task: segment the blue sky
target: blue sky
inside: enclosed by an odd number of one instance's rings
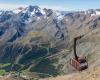
[[[59,10],[57,9],[64,10],[83,10],[92,9],[96,9],[100,8],[100,0],[0,0],[0,9],[13,9],[18,7],[21,6],[36,5],[38,5],[43,8],[45,7],[50,8],[56,9]]]

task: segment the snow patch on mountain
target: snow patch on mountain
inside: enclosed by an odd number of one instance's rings
[[[2,13],[2,11],[0,11],[0,16]]]
[[[100,11],[96,11],[96,15],[100,15]]]
[[[92,18],[92,16],[96,16],[100,15],[100,10],[98,9],[90,9],[86,11],[84,11],[85,16],[86,15],[90,15]]]
[[[55,12],[58,19],[58,20],[62,20],[64,16],[65,15],[62,15],[60,11],[56,11],[58,12]]]

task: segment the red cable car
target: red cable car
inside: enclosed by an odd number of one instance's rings
[[[71,59],[70,60],[70,64],[76,69],[80,71],[84,70],[88,68],[88,64],[86,58],[81,58],[77,56],[76,51],[76,41],[82,37],[84,36],[79,36],[75,38],[74,39],[74,54],[75,58]]]

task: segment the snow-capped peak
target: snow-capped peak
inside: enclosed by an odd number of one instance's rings
[[[30,15],[42,16],[44,14],[42,9],[38,6],[34,6],[30,5],[29,8],[28,6],[24,12],[26,12],[30,13]]]
[[[18,14],[20,12],[25,13],[29,13],[31,15],[41,16],[46,13],[38,6],[34,6],[30,5],[31,6],[25,7],[27,8],[21,7],[18,8],[12,11],[16,14]]]

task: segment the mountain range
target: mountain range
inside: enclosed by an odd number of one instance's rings
[[[100,43],[100,15],[100,9],[91,9],[84,11],[64,11],[48,9],[46,8],[42,9],[38,6],[34,6],[30,5],[30,6],[24,8],[22,7],[9,11],[5,11],[1,10],[0,13],[0,64],[4,65],[5,64],[9,64],[9,65],[1,67],[0,68],[6,72],[14,71],[17,72],[28,73],[32,74],[33,72],[37,73],[36,75],[41,76],[38,73],[41,73],[49,75],[56,76],[62,74],[69,74],[75,71],[75,70],[70,67],[68,62],[71,56],[72,58],[73,56],[73,39],[78,36],[80,35],[84,35],[84,36],[77,44],[77,51],[78,55],[85,56],[87,57],[89,61],[89,65],[92,67],[100,66],[99,54],[100,50],[99,51]],[[43,74],[42,77],[44,76]]]

